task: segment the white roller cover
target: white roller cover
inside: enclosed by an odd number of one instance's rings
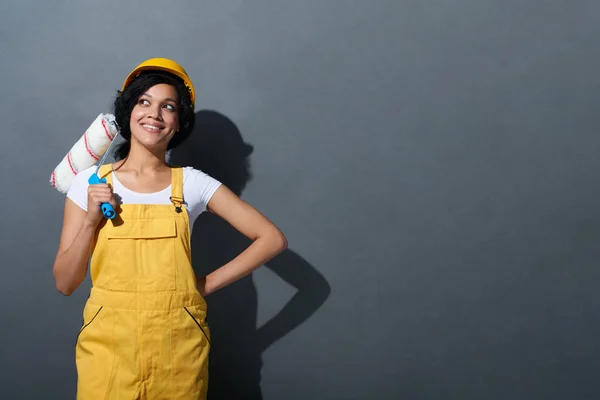
[[[65,156],[51,174],[50,182],[53,187],[62,193],[67,193],[73,178],[77,173],[96,164],[104,154],[117,133],[115,126],[110,123],[116,119],[113,114],[100,114]]]

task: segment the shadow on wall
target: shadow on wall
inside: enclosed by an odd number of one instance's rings
[[[289,284],[296,288],[297,292],[278,314],[261,326],[257,328],[257,316],[258,300],[252,274],[227,287],[222,289],[207,297],[208,315],[212,344],[209,365],[209,399],[262,399],[261,384],[262,352],[303,322],[323,304],[329,295],[331,287],[319,272],[294,251],[288,249],[264,265]],[[194,132],[182,146],[171,151],[169,158],[170,164],[195,167],[219,180],[240,197],[251,177],[249,159],[254,147],[244,142],[235,124],[225,116],[215,111],[204,110],[196,113],[196,123]],[[250,245],[250,241],[218,216],[204,212],[195,222],[192,239],[192,255],[196,272],[200,275],[206,275],[231,260]]]

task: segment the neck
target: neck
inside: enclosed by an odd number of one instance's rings
[[[154,151],[145,147],[134,141],[132,141],[128,156],[120,163],[119,167],[123,166],[128,170],[132,170],[139,173],[155,171],[164,167],[167,166],[165,149],[159,149]]]

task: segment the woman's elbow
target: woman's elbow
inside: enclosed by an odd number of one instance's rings
[[[65,296],[69,296],[74,292],[75,288],[58,280],[56,282],[56,288],[61,294]]]
[[[60,275],[55,267],[53,270],[53,277],[54,275],[56,289],[64,296],[69,296],[75,291],[76,287],[63,276]]]
[[[281,232],[277,228],[273,234],[273,240],[272,238],[277,253],[281,253],[282,252],[288,248],[288,242],[286,236]]]
[[[68,289],[64,289],[58,288],[58,291],[64,296],[70,296],[73,292],[73,290]]]

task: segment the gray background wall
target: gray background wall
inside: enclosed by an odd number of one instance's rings
[[[202,163],[201,155],[219,154],[235,161],[216,163],[214,171],[240,190],[241,196],[269,216],[288,235],[290,250],[243,281],[209,298],[215,330],[215,379],[225,379],[227,369],[239,387],[256,382],[259,371],[264,399],[584,399],[600,397],[598,260],[600,232],[598,205],[600,66],[598,46],[600,2],[594,1],[500,1],[478,0],[420,1],[261,1],[245,2],[151,1],[105,2],[8,0],[0,4],[0,58],[2,142],[0,149],[2,277],[0,281],[0,386],[3,399],[74,399],[73,346],[90,282],[68,298],[55,291],[51,270],[59,238],[64,197],[49,186],[49,174],[98,113],[107,111],[125,75],[141,60],[159,55],[179,60],[192,76],[199,94],[197,103],[200,119],[212,143],[183,150],[177,158]],[[231,256],[246,242],[217,220],[203,217],[195,228],[194,249],[198,268],[206,272]],[[243,141],[253,150],[249,158],[228,153]],[[249,159],[253,179],[246,181],[243,165]]]

